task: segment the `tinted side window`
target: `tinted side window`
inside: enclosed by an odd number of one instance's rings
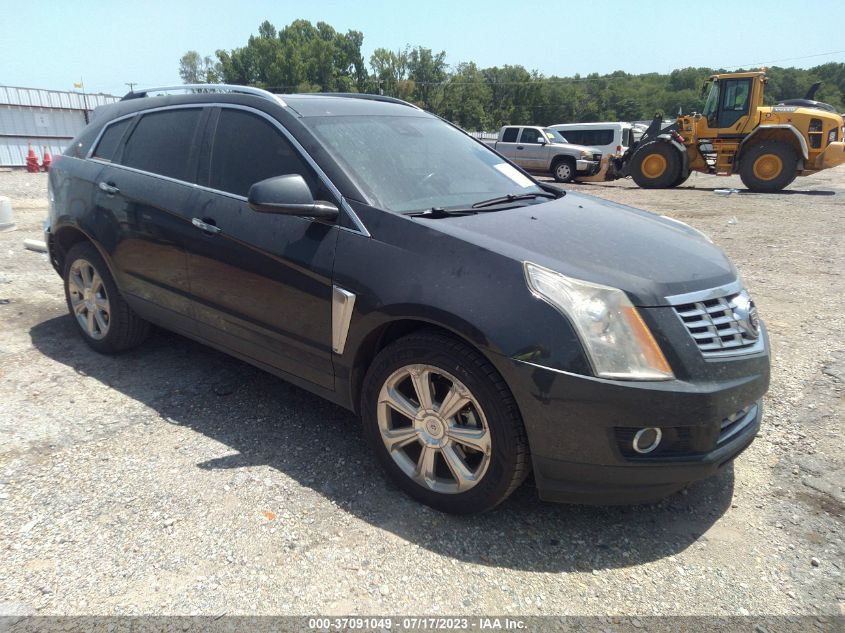
[[[502,142],[516,142],[518,134],[518,128],[507,128],[504,133],[502,140]]]
[[[524,128],[520,136],[520,143],[528,143],[537,144],[538,142],[538,138],[542,136],[539,131],[535,129],[531,128]]]
[[[602,129],[600,130],[595,130],[591,131],[591,138],[588,145],[609,145],[613,143],[614,137],[614,129]]]
[[[314,192],[315,178],[307,165],[297,152],[271,123],[259,116],[243,111],[224,108],[220,114],[213,143],[209,176],[209,187],[238,195],[246,196],[251,185],[262,180],[275,176],[290,174],[301,174]]]
[[[581,144],[582,133],[576,130],[569,130],[565,131],[558,131],[566,138],[569,143],[574,144]]]
[[[201,108],[162,111],[143,115],[127,142],[121,161],[123,165],[185,181],[193,181],[193,174],[189,174],[189,164],[194,146],[196,128],[200,118]]]
[[[120,141],[133,119],[131,117],[108,126],[102,136],[92,156],[104,160],[111,161]]]

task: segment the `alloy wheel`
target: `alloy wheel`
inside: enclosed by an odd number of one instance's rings
[[[90,262],[84,259],[76,259],[71,266],[68,277],[68,285],[71,307],[74,315],[85,333],[93,339],[100,340],[108,334],[111,317],[110,305],[105,286],[101,276]]]
[[[431,365],[415,364],[402,367],[391,374],[383,384],[378,399],[377,418],[381,438],[392,459],[407,476],[422,486],[436,492],[450,494],[463,493],[477,485],[483,478],[490,463],[492,448],[490,430],[483,412],[477,400],[465,385],[449,373]]]

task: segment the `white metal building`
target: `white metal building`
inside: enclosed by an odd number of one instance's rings
[[[72,138],[78,134],[87,123],[94,109],[101,105],[118,101],[119,97],[103,94],[90,94],[18,87],[0,86],[0,166],[9,167],[25,166],[29,142],[35,151],[40,163],[43,158],[42,148],[46,146],[53,155],[62,153]]]

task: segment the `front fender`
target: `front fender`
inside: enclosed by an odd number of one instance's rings
[[[749,147],[752,140],[767,138],[777,135],[786,134],[788,138],[793,139],[793,145],[799,147],[801,156],[804,161],[808,160],[809,153],[806,140],[800,132],[791,124],[771,124],[769,125],[761,125],[756,128],[746,137],[741,142],[737,151],[737,155],[741,158],[744,148]],[[733,173],[738,173],[741,160],[735,160],[733,166]]]
[[[356,297],[342,354],[333,356],[338,392],[354,394],[355,373],[363,359],[371,361],[385,328],[394,323],[410,322],[418,326],[435,326],[462,338],[495,364],[502,358],[518,358],[558,369],[585,374],[590,373],[590,366],[573,326],[552,307],[531,295],[525,280],[522,262],[445,235],[418,222],[381,212],[380,222],[364,210],[363,218],[373,236],[369,238],[343,230],[338,239],[334,284]]]

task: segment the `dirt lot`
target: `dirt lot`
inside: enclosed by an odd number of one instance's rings
[[[773,376],[761,436],[733,467],[655,506],[599,508],[542,504],[528,485],[492,514],[467,518],[446,517],[413,502],[388,483],[374,463],[351,414],[244,364],[169,333],[157,331],[141,349],[116,357],[101,357],[84,346],[66,313],[60,281],[43,255],[22,249],[23,238],[38,238],[46,207],[45,175],[0,172],[0,194],[12,197],[19,230],[0,235],[0,614],[354,614],[719,614],[813,614],[820,629],[845,611],[843,384],[845,377],[845,220],[845,167],[799,180],[780,195],[717,194],[713,188],[742,186],[737,179],[696,176],[674,191],[641,191],[628,181],[604,185],[574,185],[569,188],[669,215],[708,233],[735,261],[769,328],[773,346]]]

